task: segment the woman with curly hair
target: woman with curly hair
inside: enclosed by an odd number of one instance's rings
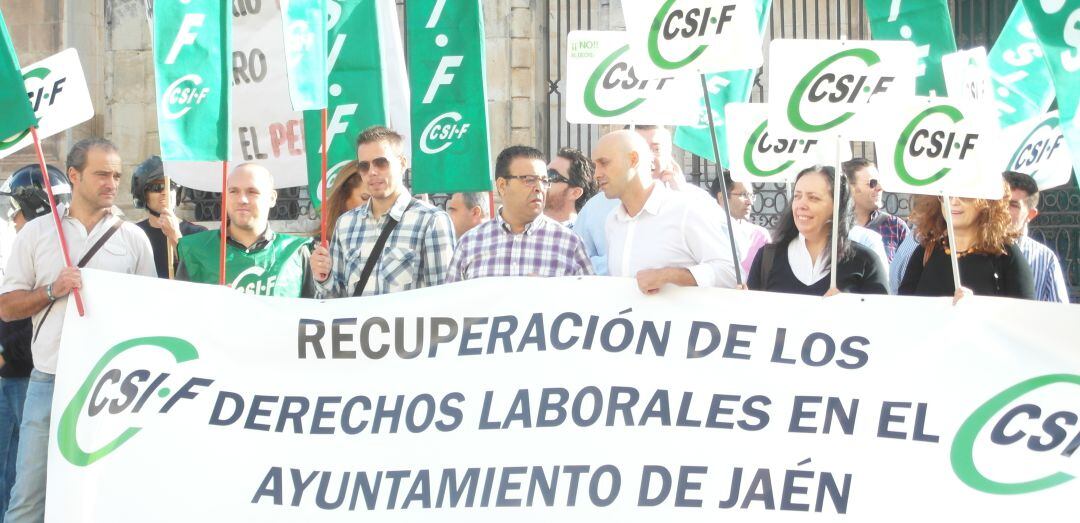
[[[793,196],[789,208],[781,214],[774,235],[774,243],[763,247],[754,260],[748,278],[748,288],[755,290],[822,296],[843,292],[866,294],[888,294],[887,272],[881,261],[871,249],[849,240],[848,236],[853,221],[853,208],[848,184],[844,176],[840,177],[840,201],[838,219],[838,235],[841,240],[838,246],[839,266],[836,289],[830,289],[832,223],[834,210],[834,185],[836,178],[834,167],[816,166],[801,171],[795,179]]]
[[[359,175],[357,161],[353,160],[340,169],[335,177],[329,190],[329,197],[325,199],[323,211],[327,214],[328,235],[332,237],[337,220],[343,214],[358,207],[367,201],[372,196],[368,192],[362,176]]]
[[[1005,186],[1002,199],[994,200],[954,197],[950,199],[961,283],[963,288],[957,289],[953,278],[946,222],[943,214],[944,202],[937,196],[915,196],[910,218],[916,229],[919,245],[912,255],[899,290],[900,295],[933,296],[953,296],[957,299],[968,294],[1034,299],[1034,286],[1029,266],[1015,243],[1016,234],[1010,232],[1009,193]]]

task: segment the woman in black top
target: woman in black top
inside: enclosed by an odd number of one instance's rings
[[[957,298],[969,293],[981,295],[1034,299],[1034,285],[1029,265],[1014,242],[1016,235],[1010,232],[1009,193],[1006,185],[1003,199],[991,200],[955,197],[950,200],[957,246],[958,262],[962,288],[958,290],[953,279],[946,224],[943,212],[943,202],[935,196],[915,196],[911,218],[916,227],[920,245],[913,253],[899,289],[900,295],[933,296],[953,296]]]
[[[836,289],[830,289],[832,219],[834,206],[833,198],[836,175],[833,167],[817,166],[803,170],[797,175],[792,200],[787,210],[780,215],[778,224],[774,232],[774,243],[763,248],[755,258],[748,279],[749,289],[822,296],[843,292],[866,294],[888,294],[887,273],[880,260],[871,250],[848,239],[853,213],[848,183],[844,177],[840,178],[840,196],[838,234],[840,240],[838,248],[839,262]]]

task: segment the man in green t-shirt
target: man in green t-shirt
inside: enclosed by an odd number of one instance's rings
[[[314,293],[313,281],[309,272],[310,240],[274,232],[269,227],[269,212],[277,200],[271,173],[261,165],[246,163],[236,167],[228,177],[226,203],[228,222],[226,244],[226,284],[246,293],[268,296],[299,297],[312,297]],[[218,284],[220,280],[220,235],[217,229],[182,237],[178,246],[180,264],[175,277],[180,280],[202,283]]]

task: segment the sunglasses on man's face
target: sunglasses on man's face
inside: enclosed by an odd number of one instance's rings
[[[548,184],[558,183],[562,183],[571,184],[570,180],[566,177],[562,175],[557,171],[553,169],[548,169],[547,173],[548,177]]]
[[[378,157],[370,162],[366,161],[359,161],[357,165],[359,173],[366,174],[370,171],[372,166],[380,170],[385,170],[389,168],[390,164],[390,160],[384,157]]]
[[[870,179],[868,183],[869,188],[874,189],[876,189],[879,185],[879,181],[876,179]]]

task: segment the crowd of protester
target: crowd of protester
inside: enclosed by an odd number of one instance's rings
[[[272,172],[254,162],[237,165],[227,178],[225,244],[226,276],[220,275],[221,232],[181,220],[172,212],[180,191],[166,179],[161,160],[153,156],[135,169],[131,185],[134,203],[150,215],[139,223],[124,222],[114,204],[122,177],[119,150],[105,139],[78,141],[67,156],[66,172],[49,167],[49,177],[74,267],[67,267],[57,243],[44,177],[36,165],[17,170],[0,189],[16,234],[0,231],[3,277],[0,295],[0,512],[8,522],[40,521],[44,512],[46,467],[54,373],[68,297],[82,285],[79,267],[212,284],[222,281],[246,293],[275,296],[327,298],[378,295],[484,277],[609,275],[633,278],[643,294],[659,293],[666,285],[735,288],[824,296],[842,293],[953,296],[956,301],[969,294],[1068,302],[1066,282],[1054,252],[1027,236],[1027,226],[1038,215],[1039,189],[1030,175],[1005,172],[1000,200],[914,196],[909,223],[885,212],[876,166],[860,157],[839,166],[807,166],[796,177],[788,204],[771,232],[753,222],[754,188],[722,171],[706,190],[688,182],[672,154],[671,132],[663,126],[638,126],[605,134],[590,153],[564,147],[550,160],[534,147],[515,145],[502,150],[495,161],[495,190],[501,205],[492,214],[489,193],[454,193],[443,210],[409,193],[402,180],[408,167],[402,136],[385,127],[369,127],[357,139],[357,159],[339,170],[323,202],[330,233],[314,239],[275,232],[268,218],[276,200]],[[944,211],[950,207],[956,245],[950,244]],[[960,287],[953,279],[952,248],[959,259]],[[833,220],[837,220],[837,264],[832,261]]]

